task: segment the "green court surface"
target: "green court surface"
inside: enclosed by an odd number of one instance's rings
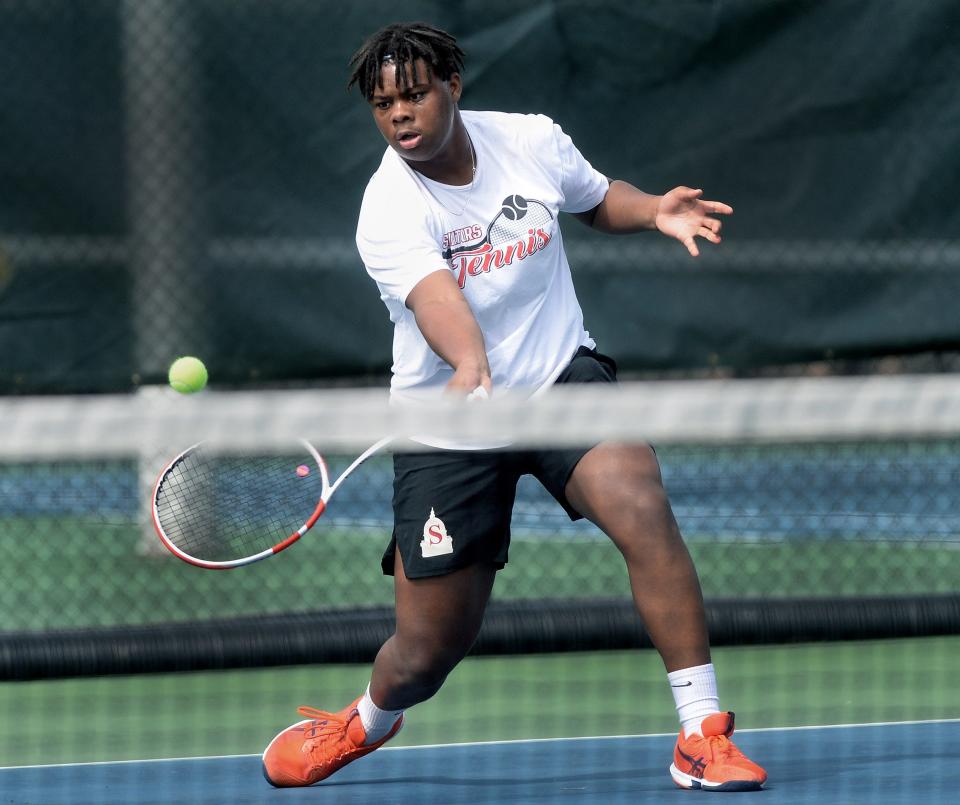
[[[361,693],[368,679],[369,666],[310,666],[289,668],[99,678],[0,684],[0,766],[259,753],[275,732],[297,719],[298,704],[338,710]],[[437,697],[413,709],[395,745],[415,745],[544,737],[669,733],[677,729],[673,704],[658,655],[652,651],[639,651],[468,659],[455,670]],[[718,670],[722,706],[736,710],[739,728],[903,721],[960,717],[960,702],[954,686],[954,672],[960,665],[960,636],[920,639],[715,649],[714,662]]]
[[[7,558],[0,593],[0,631],[35,630],[147,623],[393,603],[392,580],[380,574],[379,560],[388,535],[375,529],[317,528],[294,547],[271,560],[233,571],[213,573],[185,565],[161,549],[134,523],[112,524],[35,517],[5,519],[0,527],[0,550]],[[955,544],[935,540],[904,542],[823,539],[719,542],[692,534],[687,537],[706,597],[880,595],[950,592],[960,589],[960,552]],[[518,533],[511,544],[509,565],[499,574],[494,596],[500,598],[630,596],[624,563],[614,546],[604,538],[534,538]],[[144,555],[144,544],[156,553]]]

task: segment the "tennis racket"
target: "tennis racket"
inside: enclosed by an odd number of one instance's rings
[[[326,461],[308,441],[302,441],[284,455],[237,455],[219,451],[211,443],[201,442],[182,452],[164,468],[154,488],[152,504],[153,521],[160,540],[178,558],[193,565],[208,569],[227,569],[243,566],[274,556],[298,541],[320,518],[333,494],[353,471],[393,439],[387,436],[369,447],[331,483]]]

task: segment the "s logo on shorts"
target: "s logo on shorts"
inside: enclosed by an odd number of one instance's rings
[[[453,553],[453,543],[452,538],[447,532],[445,524],[435,515],[435,511],[431,508],[430,516],[426,521],[423,528],[423,538],[420,544],[423,558],[428,558]]]

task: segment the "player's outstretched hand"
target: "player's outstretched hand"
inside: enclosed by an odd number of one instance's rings
[[[696,257],[700,254],[694,237],[702,237],[713,243],[719,243],[721,239],[719,234],[722,227],[721,221],[710,216],[714,214],[728,215],[733,213],[733,208],[723,202],[702,200],[702,189],[693,189],[681,186],[669,191],[660,200],[656,217],[656,228],[665,235],[675,238],[685,245],[692,256]]]

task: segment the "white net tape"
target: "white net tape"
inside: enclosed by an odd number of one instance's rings
[[[0,459],[141,455],[144,451],[180,449],[203,439],[215,439],[241,451],[307,438],[328,450],[359,450],[383,436],[421,434],[469,442],[508,441],[521,445],[560,446],[612,440],[669,444],[943,437],[960,434],[960,377],[931,375],[920,376],[636,382],[610,386],[597,384],[560,386],[530,400],[511,393],[494,394],[490,400],[470,403],[449,399],[416,406],[390,406],[384,389],[338,389],[240,392],[206,391],[188,398],[166,388],[146,388],[129,395],[3,398],[0,402]]]

